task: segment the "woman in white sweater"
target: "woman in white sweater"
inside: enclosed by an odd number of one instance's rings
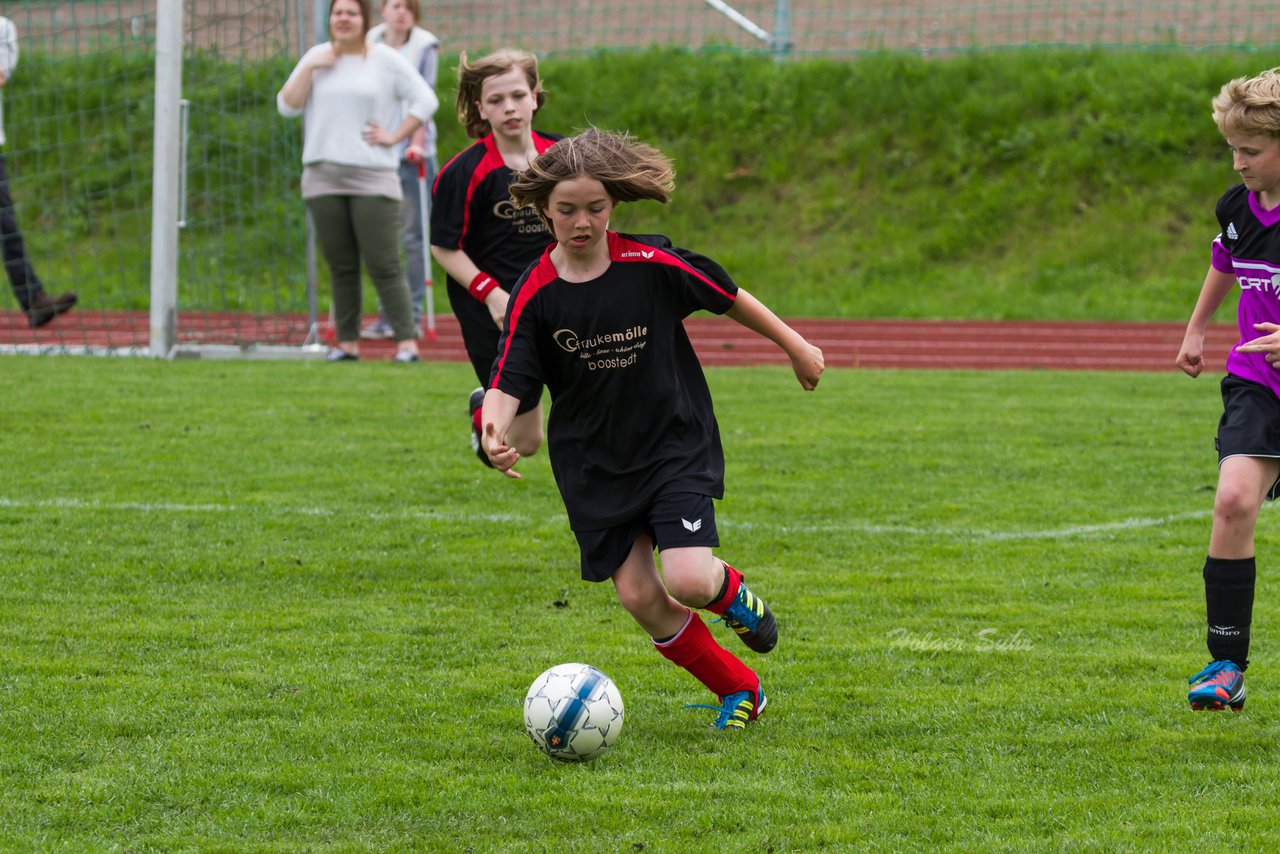
[[[369,0],[331,0],[329,11],[330,41],[311,48],[300,60],[276,98],[281,115],[304,117],[302,196],[312,217],[321,248],[331,273],[338,346],[329,352],[329,361],[358,360],[361,305],[361,261],[368,269],[397,341],[396,362],[417,362],[418,349],[407,284],[400,265],[399,241],[402,192],[398,175],[399,157],[395,147],[431,118],[439,104],[430,87],[396,50],[380,44],[366,45],[370,16]],[[395,128],[389,128],[399,114],[404,117]]]
[[[436,128],[430,119],[397,148],[400,158],[399,174],[404,201],[402,207],[403,244],[406,263],[406,274],[415,324],[420,327],[424,308],[427,275],[422,216],[424,187],[429,188],[434,182],[437,169],[436,148]],[[382,43],[397,50],[418,72],[432,90],[436,87],[440,45],[439,38],[419,25],[421,10],[419,0],[382,0],[380,11],[383,22],[369,31],[366,41],[371,44]],[[394,333],[383,311],[379,318],[361,331],[361,338],[374,339],[392,338]],[[424,167],[424,181],[419,180],[419,164]],[[429,210],[429,191],[425,202]]]

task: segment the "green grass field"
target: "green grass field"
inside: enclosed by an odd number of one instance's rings
[[[465,365],[182,363],[49,357],[4,359],[0,390],[7,402],[0,443],[7,465],[0,504],[0,849],[102,851],[501,850],[526,851],[1088,850],[1275,849],[1280,680],[1274,675],[1280,607],[1270,580],[1278,544],[1273,520],[1264,513],[1250,704],[1243,714],[1192,714],[1184,705],[1185,678],[1205,663],[1201,576],[1215,476],[1212,437],[1219,406],[1215,381],[1170,375],[838,371],[807,396],[784,368],[709,370],[728,457],[728,495],[718,508],[724,556],[743,568],[780,617],[781,645],[758,663],[772,702],[767,715],[741,735],[708,729],[702,688],[657,655],[604,587],[577,581],[576,551],[544,456],[525,460],[521,483],[482,470],[466,448],[461,407],[472,382]],[[615,748],[590,766],[558,766],[536,752],[522,731],[521,702],[528,683],[547,665],[576,660],[597,664],[620,685],[628,721]]]

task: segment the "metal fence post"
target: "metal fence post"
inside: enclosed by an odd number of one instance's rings
[[[793,46],[791,38],[791,12],[789,0],[776,0],[775,4],[773,34],[770,45],[776,62],[783,62],[789,54]]]

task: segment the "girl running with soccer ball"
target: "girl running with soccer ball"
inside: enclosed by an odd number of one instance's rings
[[[759,675],[716,641],[694,608],[718,614],[755,652],[766,653],[777,643],[777,624],[768,606],[745,585],[742,573],[713,555],[719,543],[712,500],[723,497],[724,459],[709,388],[681,321],[697,309],[723,314],[777,343],[788,356],[802,388],[814,390],[824,369],[823,354],[734,282],[715,261],[673,246],[666,237],[628,235],[607,230],[615,205],[648,198],[665,204],[675,184],[671,161],[658,150],[619,134],[591,130],[553,145],[510,185],[516,205],[536,211],[550,227],[556,241],[513,289],[482,415],[482,446],[493,466],[511,477],[521,454],[508,435],[520,405],[546,385],[553,399],[548,426],[552,468],[581,552],[581,575],[588,581],[612,580],[620,603],[647,632],[659,653],[688,671],[718,697],[716,728],[742,728],[766,709]],[[655,548],[661,556],[661,576],[654,558]]]
[[[510,290],[521,275],[553,240],[537,212],[516,209],[511,202],[508,188],[515,175],[562,137],[533,130],[533,119],[547,98],[541,87],[536,56],[520,50],[503,49],[472,62],[462,53],[458,69],[457,115],[469,135],[478,140],[449,161],[440,172],[433,187],[430,220],[431,253],[447,274],[447,293],[462,333],[464,345],[481,386],[471,393],[469,408],[473,449],[483,463],[490,463],[480,447],[479,410],[496,354],[499,334]],[[540,387],[521,402],[510,432],[510,442],[526,456],[535,452],[543,441]]]

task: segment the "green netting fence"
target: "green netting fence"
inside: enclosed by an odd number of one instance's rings
[[[1280,39],[1280,2],[1229,2],[957,0],[729,2],[725,0],[558,0],[426,2],[422,22],[442,39],[446,55],[516,44],[549,56],[604,50],[631,50],[657,45],[763,52],[780,58],[852,57],[875,51],[907,51],[931,55],[1034,46],[1213,49],[1236,48],[1267,54]],[[3,91],[7,157],[18,213],[36,269],[54,291],[74,287],[81,295],[80,310],[57,323],[52,334],[69,341],[87,334],[76,319],[107,311],[145,312],[149,304],[149,253],[157,3],[90,0],[83,2],[21,2],[1,10],[18,27],[22,61]],[[273,95],[301,50],[321,36],[328,5],[324,0],[183,0],[183,95],[190,101],[184,227],[181,234],[179,308],[185,318],[237,312],[252,319],[246,325],[210,333],[237,342],[301,339],[307,329],[262,319],[302,315],[308,311],[305,215],[295,187],[301,135],[299,125],[277,116]],[[0,345],[24,340],[25,323],[7,286],[0,289]],[[146,332],[126,325],[100,333],[100,342],[113,347],[146,346]]]
[[[677,0],[526,0],[517,4],[495,0],[424,1],[422,23],[442,38],[447,50],[476,49],[508,44],[528,45],[543,53],[666,45],[784,50],[796,56],[842,56],[881,50],[936,52],[1024,46],[1180,47],[1205,48],[1240,46],[1262,49],[1280,44],[1280,5],[1270,0],[1227,2],[1220,0],[948,0]],[[156,2],[84,1],[10,4],[5,14],[19,24],[30,47],[77,53],[120,50],[146,43],[155,26]],[[251,55],[279,49],[314,34],[312,0],[185,0],[189,44],[195,49],[214,46]]]
[[[879,50],[938,52],[1035,45],[1074,46],[1179,46],[1199,48],[1245,45],[1260,47],[1275,45],[1280,35],[1280,8],[1269,2],[1161,2],[1157,0],[1038,1],[1032,0],[866,0],[789,0],[785,2],[739,2],[726,5],[765,32],[752,34],[717,8],[726,4],[690,0],[588,0],[537,0],[517,4],[465,1],[427,4],[431,21],[451,44],[463,45],[513,41],[551,51],[648,46],[656,44],[702,47],[720,45],[746,49],[780,49],[798,56],[844,56]]]

